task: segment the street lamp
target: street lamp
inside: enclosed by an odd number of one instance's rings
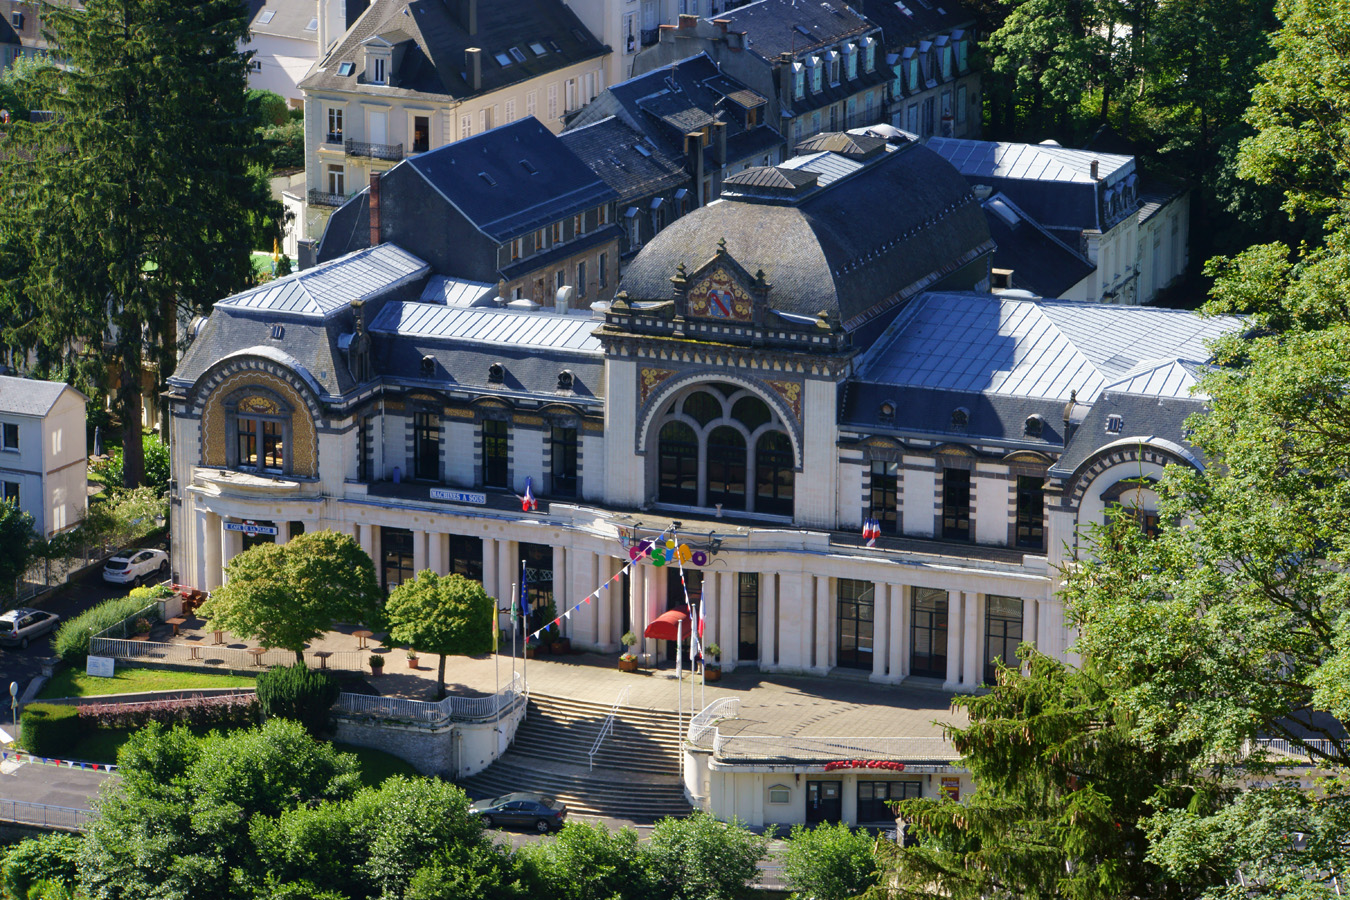
[[[18,727],[17,714],[17,702],[18,686],[17,682],[12,681],[9,687],[9,691],[11,695],[12,721],[17,732]]]

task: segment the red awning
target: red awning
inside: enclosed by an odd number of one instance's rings
[[[677,635],[682,633],[683,637],[688,638],[690,631],[690,617],[684,612],[676,610],[669,610],[650,623],[644,633],[644,637],[662,640],[677,640]]]

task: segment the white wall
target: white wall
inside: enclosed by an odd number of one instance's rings
[[[903,529],[904,534],[921,537],[931,537],[934,533],[934,505],[936,501],[936,460],[914,456],[904,456],[901,474]]]

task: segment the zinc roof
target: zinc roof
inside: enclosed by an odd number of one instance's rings
[[[425,303],[441,304],[453,307],[470,307],[490,303],[497,294],[497,288],[493,284],[457,279],[434,274],[428,281],[419,299]]]
[[[520,312],[497,309],[460,308],[418,303],[391,302],[385,305],[371,325],[372,331],[411,337],[427,337],[465,342],[541,350],[561,350],[603,356],[602,344],[591,334],[599,323],[588,315],[562,315],[552,312]]]
[[[216,307],[262,310],[305,316],[323,317],[348,306],[352,300],[363,299],[385,291],[398,284],[426,274],[429,268],[426,263],[394,244],[383,244],[376,247],[358,250],[317,266],[264,284],[218,301]]]
[[[1240,320],[1230,317],[1203,318],[1185,311],[1044,300],[1025,300],[981,294],[931,293],[920,296],[890,325],[857,368],[864,380],[907,386],[1067,401],[1076,390],[1079,402],[1091,403],[1105,387],[1141,370],[1141,363],[1166,360],[1205,361],[1210,355],[1205,343],[1238,326]],[[1158,384],[1170,391],[1177,389],[1163,376]]]
[[[1205,368],[1195,363],[1173,359],[1143,365],[1130,374],[1106,386],[1103,390],[1129,394],[1140,394],[1163,397],[1186,398],[1197,396],[1192,392]]]
[[[1132,163],[1132,157],[1065,148],[1046,144],[1026,144],[934,137],[926,145],[945,158],[967,177],[988,177],[1092,184],[1091,164],[1097,161],[1099,179],[1105,180],[1115,171]]]

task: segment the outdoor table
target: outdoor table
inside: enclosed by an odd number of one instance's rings
[[[326,669],[326,660],[332,655],[332,651],[316,651],[314,655],[320,662],[321,669]]]
[[[267,648],[249,648],[248,652],[253,656],[254,660],[253,665],[261,667],[261,656],[267,652]]]
[[[214,637],[214,644],[219,645],[224,643],[223,634],[223,630],[218,629],[213,631]]]
[[[172,633],[174,637],[179,636],[179,632],[180,626],[186,622],[186,619],[182,617],[174,617],[166,620],[166,623],[172,626]]]
[[[190,645],[190,658],[194,660],[200,659],[200,647],[197,643]]]
[[[358,650],[364,650],[367,646],[367,639],[373,636],[373,632],[368,630],[357,630],[352,633],[358,640]]]

